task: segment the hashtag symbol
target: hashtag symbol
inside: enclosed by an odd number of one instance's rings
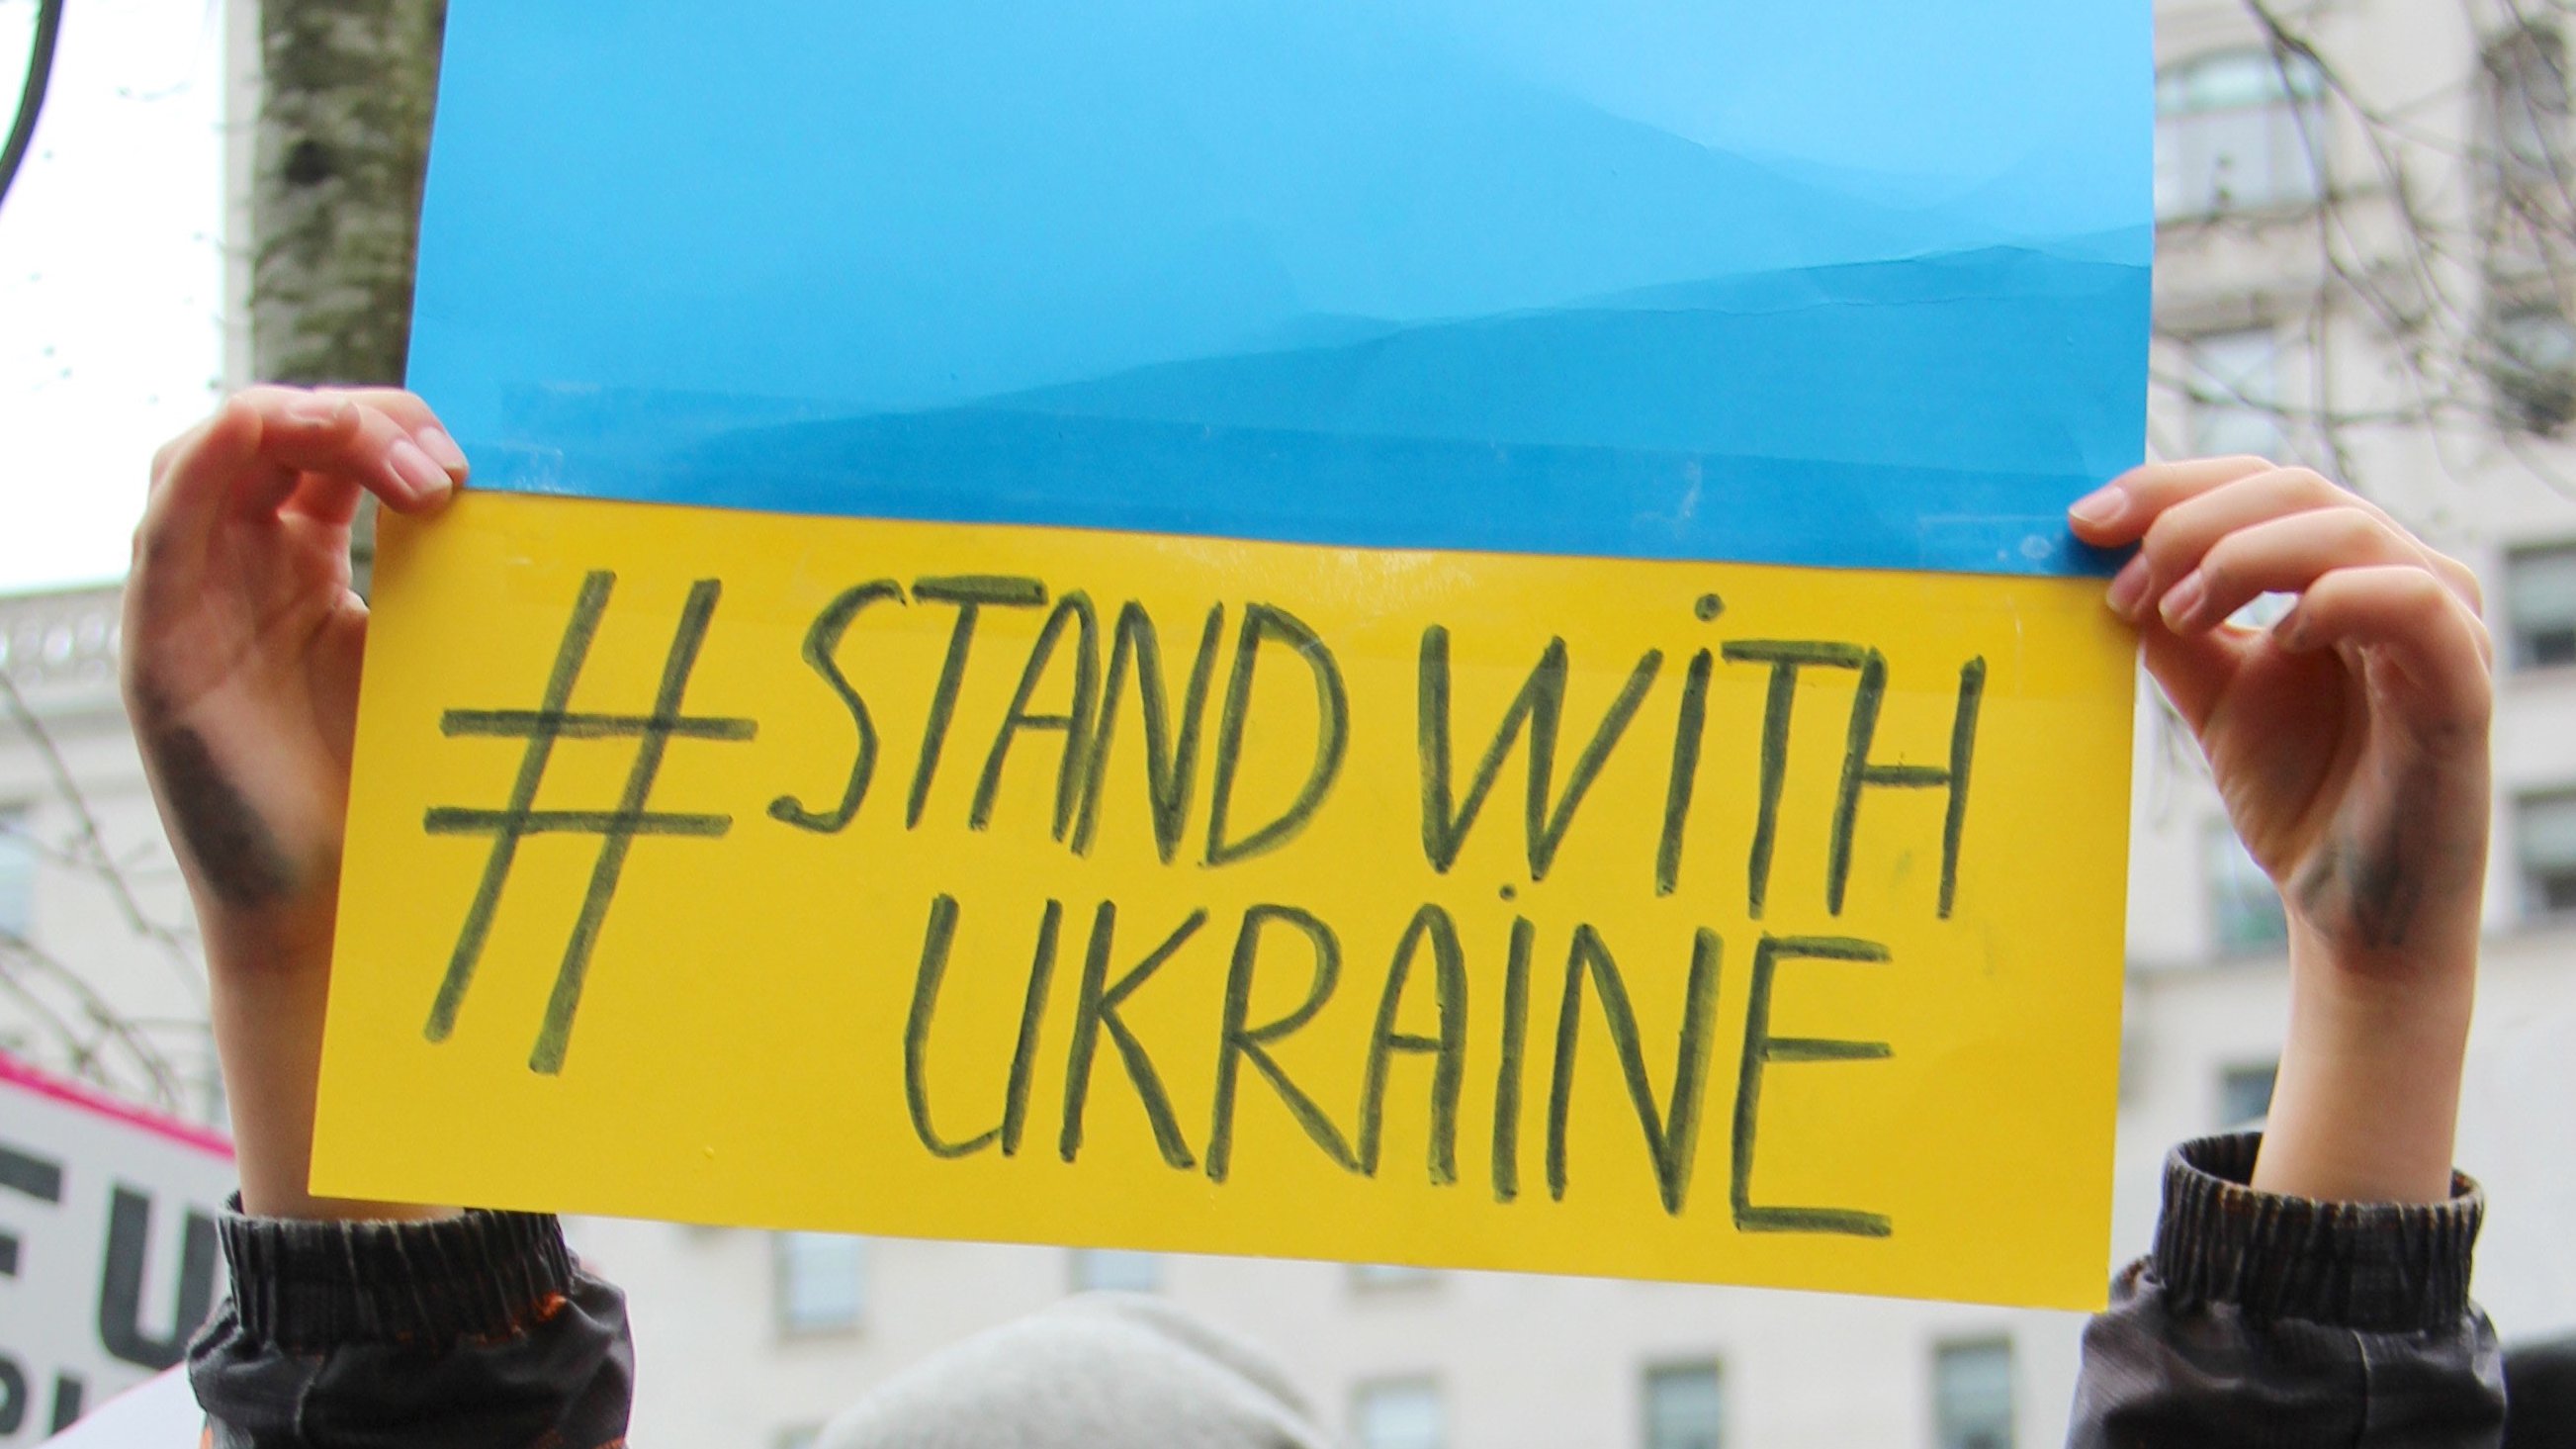
[[[600,850],[577,921],[567,943],[529,1067],[540,1074],[559,1075],[596,942],[636,836],[647,835],[720,838],[732,827],[730,815],[657,813],[646,808],[669,742],[675,738],[748,741],[757,733],[754,720],[683,716],[682,701],[721,591],[719,580],[700,580],[692,586],[670,645],[651,713],[640,716],[570,712],[569,703],[616,582],[610,571],[588,573],[556,655],[541,704],[534,710],[449,710],[441,720],[447,738],[524,738],[526,747],[507,806],[498,810],[439,807],[427,811],[424,828],[431,835],[491,835],[492,849],[424,1030],[430,1042],[449,1038],[484,949],[521,841],[536,834],[574,834],[600,837]],[[557,740],[638,739],[637,749],[618,807],[609,811],[539,811],[533,807]]]

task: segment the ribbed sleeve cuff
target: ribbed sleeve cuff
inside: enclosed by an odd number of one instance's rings
[[[2415,1332],[2455,1325],[2468,1310],[2472,1254],[2485,1206],[2477,1183],[2455,1173],[2451,1200],[2435,1205],[2332,1203],[2259,1192],[2248,1185],[2262,1137],[2250,1133],[2201,1139],[2178,1146],[2165,1163],[2163,1212],[2153,1254],[2154,1272],[2169,1294],[2180,1301],[2234,1304],[2255,1319],[2299,1319],[2366,1332]]]
[[[449,1219],[415,1222],[300,1221],[243,1216],[236,1202],[219,1226],[242,1330],[250,1338],[290,1352],[313,1352],[359,1343],[443,1344],[464,1338],[507,1336],[544,1317],[572,1286],[576,1270],[555,1217],[480,1211]]]

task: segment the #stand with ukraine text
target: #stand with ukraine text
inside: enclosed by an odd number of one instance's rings
[[[1620,9],[1568,1],[950,5],[902,13],[801,1],[722,12],[659,0],[604,28],[568,0],[455,0],[424,225],[412,379],[476,459],[475,487],[434,523],[386,522],[364,695],[314,1183],[329,1194],[885,1233],[1687,1279],[2073,1307],[2102,1301],[2116,1076],[2132,660],[2062,508],[2141,456],[2150,256],[2148,6],[1994,0],[1932,12],[1875,0]]]

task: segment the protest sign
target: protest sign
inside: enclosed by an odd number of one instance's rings
[[[235,1179],[229,1144],[201,1129],[155,1117],[0,1056],[0,1443],[33,1443],[59,1432],[110,1398],[181,1362],[188,1341],[213,1307],[221,1269],[215,1223]]]
[[[887,1232],[1671,1277],[2079,1306],[2100,1301],[2115,1077],[2131,664],[2062,507],[2141,453],[2149,248],[2146,6],[1820,4],[1114,3],[721,11],[648,0],[608,27],[569,2],[454,5],[423,245],[413,378],[476,458],[476,489],[433,525],[387,525],[365,691],[315,1172],[327,1192]]]

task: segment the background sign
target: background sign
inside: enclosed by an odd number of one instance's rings
[[[328,1192],[857,1229],[1740,1281],[2084,1306],[2101,1298],[2117,1031],[2131,662],[2061,510],[2142,453],[2150,230],[2147,6],[1819,4],[1188,0],[882,7],[794,2],[739,14],[646,0],[608,27],[568,0],[454,6],[423,243],[414,379],[476,457],[478,491],[432,527],[387,526],[365,696],[315,1181]]]
[[[174,1368],[119,1396],[83,1419],[75,1428],[48,1442],[50,1449],[204,1449],[207,1423],[183,1368]]]
[[[188,1340],[210,1314],[222,1270],[215,1221],[235,1185],[231,1151],[225,1140],[196,1128],[154,1117],[0,1057],[0,1443],[35,1443],[183,1359]]]

